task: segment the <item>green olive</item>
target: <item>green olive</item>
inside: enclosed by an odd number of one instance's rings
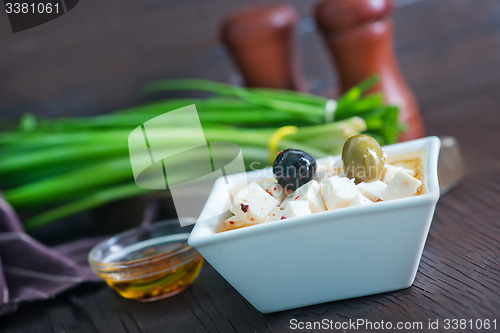
[[[356,183],[373,181],[379,179],[384,168],[385,162],[385,156],[378,142],[373,138],[367,135],[357,135],[349,138],[344,144],[342,152],[342,158],[344,167],[344,171],[347,177],[351,178],[355,178]]]

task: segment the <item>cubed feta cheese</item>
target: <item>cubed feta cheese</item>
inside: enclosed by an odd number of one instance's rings
[[[357,187],[362,194],[369,199],[374,202],[378,200],[386,189],[387,188],[387,184],[379,180],[375,180],[377,181],[365,182],[361,182],[361,183],[357,185]]]
[[[332,165],[330,169],[329,168],[329,173],[335,176],[336,175],[341,177],[345,176],[343,169],[343,160],[340,158],[338,158]]]
[[[226,229],[241,227],[245,224],[245,222],[239,219],[234,215],[229,218],[223,221],[224,225],[225,225]]]
[[[352,180],[344,177],[331,177],[326,179],[321,186],[321,190],[327,209],[331,210],[344,207],[351,205],[352,201],[356,199],[360,192]]]
[[[292,200],[290,201],[289,201],[285,208],[283,212],[283,219],[287,219],[295,217],[303,216],[307,215],[312,214],[312,213],[309,207],[309,203],[307,201],[301,200]]]
[[[403,170],[399,170],[392,179],[384,192],[381,197],[382,200],[391,200],[396,199],[413,196],[417,190],[422,184],[419,180],[410,175]]]
[[[294,200],[303,200],[309,203],[310,210],[314,213],[319,212],[327,210],[326,209],[323,198],[321,194],[321,188],[318,182],[314,180],[312,180],[307,183],[296,189],[292,196]]]
[[[259,183],[260,186],[267,192],[277,200],[281,203],[286,196],[285,190],[284,190],[282,186],[275,182],[265,182],[263,183]]]
[[[332,157],[330,156],[318,163],[317,172],[323,172],[327,173],[332,176],[338,175],[339,176],[343,176],[343,162],[341,158],[339,158],[336,160]]]
[[[269,214],[279,203],[279,202],[263,189],[261,186],[254,182],[249,184],[249,185],[238,192],[233,201],[230,211],[239,219],[243,220],[246,224],[263,223]]]
[[[280,220],[283,215],[283,210],[278,207],[275,207],[270,213],[267,218],[265,222],[272,221]]]
[[[314,178],[314,180],[318,182],[318,183],[322,183],[323,180],[331,176],[330,174],[326,172],[316,171]]]
[[[328,171],[328,170],[327,166],[323,165],[318,165],[316,171],[317,172],[322,172],[327,173]]]
[[[360,194],[351,202],[350,206],[365,205],[373,204],[373,202],[369,199],[363,195],[361,194]]]
[[[325,172],[329,173],[332,168],[332,167],[335,162],[335,161],[332,156],[328,156],[328,157],[324,159],[320,162],[318,162],[318,165],[316,171],[321,172]]]
[[[284,209],[288,203],[288,202],[294,198],[293,195],[293,193],[292,193],[290,194],[289,194],[284,198],[279,207],[282,209]]]
[[[386,164],[382,173],[381,179],[385,184],[389,184],[396,174],[397,172],[401,170],[410,175],[414,175],[414,171],[409,169],[404,168],[395,166],[388,164]]]

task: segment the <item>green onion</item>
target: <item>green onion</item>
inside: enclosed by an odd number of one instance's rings
[[[271,137],[280,127],[293,125],[298,127],[298,132],[282,137],[276,148],[280,150],[292,147],[306,151],[317,158],[340,153],[345,140],[350,136],[363,132],[371,134],[382,144],[394,143],[403,127],[398,121],[398,108],[384,104],[382,95],[364,95],[377,79],[371,78],[349,91],[338,99],[333,122],[325,124],[325,109],[328,99],[318,96],[290,91],[261,88],[245,88],[204,80],[164,80],[151,83],[146,87],[147,91],[199,90],[214,94],[208,98],[170,99],[157,101],[106,114],[88,117],[67,117],[54,119],[25,114],[17,127],[12,126],[0,135],[0,186],[6,199],[18,210],[30,213],[23,226],[28,229],[38,227],[56,220],[124,198],[149,194],[154,191],[142,189],[135,184],[128,154],[128,136],[135,128],[155,117],[175,109],[192,104],[196,105],[206,140],[210,142],[233,142],[241,147],[247,168],[257,165],[263,167],[269,164],[270,154],[268,145]],[[178,115],[166,125],[151,130],[161,131],[166,143],[176,147],[190,147],[195,141],[189,118]],[[203,161],[200,156],[184,154],[181,160],[167,161],[181,175],[168,185],[192,179],[193,175],[185,166]]]

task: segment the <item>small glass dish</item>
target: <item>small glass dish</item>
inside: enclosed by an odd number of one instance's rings
[[[172,296],[181,292],[189,286],[197,277],[203,264],[203,259],[199,253],[186,242],[192,227],[181,227],[177,219],[139,227],[126,231],[100,243],[91,250],[88,257],[88,261],[94,273],[105,280],[108,285],[124,297],[142,302],[147,302]]]

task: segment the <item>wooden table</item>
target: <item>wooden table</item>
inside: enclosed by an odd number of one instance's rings
[[[453,0],[431,1],[413,1],[395,12],[397,50],[403,72],[418,98],[429,135],[454,135],[460,142],[466,165],[466,177],[458,187],[442,197],[438,203],[414,285],[405,290],[324,304],[267,315],[261,314],[250,305],[207,263],[193,286],[183,293],[166,300],[145,304],[123,299],[103,284],[87,284],[65,293],[53,300],[22,305],[16,313],[0,319],[0,332],[44,331],[69,332],[240,332],[289,331],[291,319],[304,322],[327,320],[335,322],[363,319],[373,322],[422,322],[424,331],[428,331],[428,322],[439,320],[440,331],[445,331],[445,319],[465,319],[467,327],[459,332],[471,331],[469,319],[475,325],[477,319],[497,320],[497,331],[500,325],[500,41],[500,3],[496,0]],[[304,29],[300,38],[307,78],[314,91],[331,96],[335,80],[329,72],[329,64],[314,30]],[[221,60],[224,54],[213,55],[213,47],[207,47],[205,55]]]

